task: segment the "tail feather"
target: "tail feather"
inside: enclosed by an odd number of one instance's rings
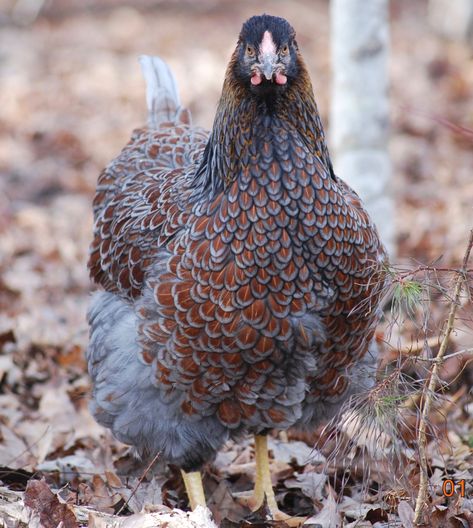
[[[175,121],[179,117],[183,110],[180,103],[177,84],[176,80],[169,67],[163,60],[156,56],[141,55],[140,60],[141,66],[146,84],[146,96],[148,112],[148,126],[154,130],[163,122]]]

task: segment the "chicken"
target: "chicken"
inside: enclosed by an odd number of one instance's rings
[[[149,80],[150,126],[136,130],[127,146],[99,177],[94,204],[95,227],[89,262],[91,278],[106,291],[95,293],[89,313],[90,337],[87,358],[93,385],[91,413],[120,440],[135,447],[140,457],[160,456],[181,468],[192,507],[205,503],[199,471],[229,438],[239,438],[243,432],[256,434],[257,479],[252,504],[257,508],[265,498],[272,512],[279,516],[269,475],[266,436],[270,430],[308,429],[333,416],[350,395],[366,389],[372,383],[369,371],[375,363],[373,337],[378,318],[386,256],[376,230],[355,192],[334,174],[309,76],[296,42],[294,29],[284,19],[263,14],[245,21],[229,64],[211,133],[191,125],[189,112],[180,106],[174,79],[166,65],[158,59],[144,58]]]

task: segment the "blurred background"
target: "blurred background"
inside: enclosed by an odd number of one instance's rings
[[[145,88],[138,62],[140,54],[160,55],[171,65],[179,84],[183,104],[191,109],[195,124],[211,127],[226,67],[241,26],[248,17],[265,12],[287,18],[297,31],[298,42],[309,68],[323,121],[328,129],[331,85],[329,0],[267,0],[255,1],[213,0],[138,0],[131,2],[116,0],[0,0],[0,380],[8,395],[0,399],[1,411],[11,433],[4,435],[0,465],[31,467],[66,444],[56,436],[43,437],[38,445],[38,417],[65,429],[70,447],[80,435],[80,424],[87,424],[87,434],[98,439],[103,430],[93,425],[86,411],[76,418],[74,434],[64,425],[71,412],[86,409],[80,397],[88,388],[83,353],[88,338],[85,317],[90,288],[86,263],[92,228],[91,203],[99,171],[124,147],[133,129],[146,121]],[[391,40],[389,65],[391,125],[389,147],[392,163],[396,262],[423,263],[436,262],[445,267],[459,265],[473,220],[473,47],[466,31],[463,36],[432,23],[428,0],[391,0],[389,13]],[[24,451],[29,438],[42,452]]]

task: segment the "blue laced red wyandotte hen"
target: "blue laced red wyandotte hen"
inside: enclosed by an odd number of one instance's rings
[[[180,106],[172,74],[161,60],[144,57],[151,125],[135,131],[130,142],[100,175],[94,202],[95,227],[89,262],[91,278],[106,290],[95,294],[89,314],[90,332],[88,362],[93,384],[92,412],[119,440],[134,446],[142,457],[160,456],[181,468],[192,508],[205,502],[199,468],[213,457],[226,440],[247,431],[255,434],[257,475],[252,505],[258,508],[265,500],[276,519],[281,516],[272,490],[267,455],[266,434],[273,429],[310,428],[333,416],[347,398],[372,384],[365,368],[376,362],[368,353],[378,320],[385,252],[374,227],[355,192],[334,174],[308,74],[296,42],[294,29],[283,19],[266,15],[252,17],[243,26],[229,65],[211,133],[191,125],[189,112]]]

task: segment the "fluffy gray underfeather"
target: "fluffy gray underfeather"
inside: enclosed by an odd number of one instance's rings
[[[111,429],[117,439],[136,448],[138,454],[144,458],[152,457],[159,452],[164,459],[188,470],[194,469],[211,459],[229,436],[228,430],[220,424],[216,417],[205,417],[198,421],[188,421],[179,411],[180,399],[178,394],[174,401],[165,400],[161,392],[154,383],[152,368],[139,360],[139,348],[137,343],[136,318],[133,306],[112,293],[101,292],[94,294],[88,316],[90,327],[90,341],[87,353],[88,368],[94,386],[90,407],[92,413],[99,423]]]

